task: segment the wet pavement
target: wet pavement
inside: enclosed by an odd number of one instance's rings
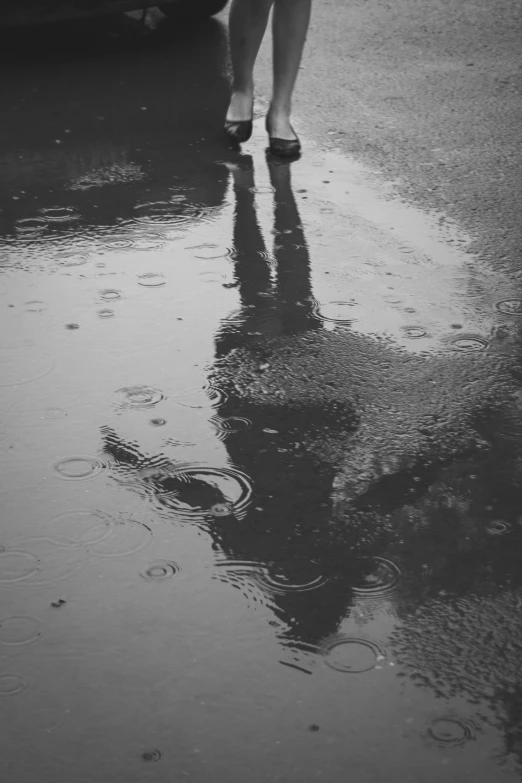
[[[522,588],[520,275],[490,268],[466,252],[467,238],[383,193],[358,164],[305,140],[305,156],[291,165],[267,157],[261,116],[243,153],[228,149],[219,132],[227,101],[225,32],[218,20],[182,37],[161,25],[153,35],[130,23],[41,39],[25,34],[2,50],[11,78],[2,88],[0,242],[0,437],[2,525],[0,535],[0,704],[3,780],[77,781],[338,781],[517,781],[522,767]]]

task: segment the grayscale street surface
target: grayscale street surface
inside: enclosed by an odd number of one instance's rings
[[[195,27],[172,24],[158,11],[63,25],[0,31],[0,779],[4,783],[464,783],[516,783],[522,776],[522,10],[516,0],[316,0],[293,109],[304,155],[292,163],[268,155],[264,122],[271,80],[269,40],[258,57],[254,134],[241,150],[231,149],[221,130],[229,97],[227,11]]]

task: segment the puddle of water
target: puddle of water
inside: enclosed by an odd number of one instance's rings
[[[196,51],[186,42],[111,59],[75,63],[75,128],[50,154],[31,130],[48,122],[67,129],[73,122],[59,90],[71,87],[68,69],[29,64],[39,103],[25,106],[23,128],[14,109],[6,110],[4,168],[7,188],[30,191],[32,200],[1,201],[0,366],[2,513],[0,540],[0,685],[6,733],[17,738],[4,755],[22,780],[48,769],[54,780],[136,779],[154,762],[154,774],[207,779],[210,758],[213,778],[236,781],[249,776],[288,780],[343,779],[348,763],[362,779],[378,779],[392,766],[406,783],[415,770],[434,783],[450,757],[454,779],[515,781],[519,707],[521,483],[518,339],[520,304],[516,282],[498,279],[439,237],[430,218],[380,195],[361,166],[307,145],[307,155],[291,166],[266,160],[260,126],[242,156],[227,150],[216,136],[229,90],[223,72],[224,40],[220,24],[209,27]],[[188,120],[165,121],[166,105],[188,105]]]

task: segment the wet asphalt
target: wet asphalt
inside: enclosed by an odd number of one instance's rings
[[[522,32],[522,10],[517,0],[437,0],[424,4],[409,0],[391,3],[381,0],[357,0],[347,3],[340,1],[315,3],[312,24],[296,94],[296,110],[320,141],[352,155],[383,175],[384,182],[393,182],[395,192],[401,197],[456,222],[473,237],[473,250],[500,270],[505,266],[519,268],[522,239],[520,226],[522,115],[522,60],[519,44]],[[259,87],[268,95],[270,74],[267,46],[262,51]],[[314,96],[314,111],[309,111],[310,94]]]
[[[501,88],[484,58],[515,74],[515,5],[406,5],[317,3],[296,99],[296,122],[306,154],[291,165],[268,156],[262,127],[268,74],[267,50],[261,53],[254,137],[242,151],[230,149],[219,131],[229,95],[225,17],[191,30],[176,30],[153,17],[146,28],[129,19],[13,35],[4,40],[0,169],[0,438],[2,527],[0,534],[0,713],[3,780],[65,781],[280,780],[432,783],[521,779],[522,759],[520,654],[522,650],[521,318],[516,165],[518,81]],[[497,147],[490,149],[499,102],[506,118]]]

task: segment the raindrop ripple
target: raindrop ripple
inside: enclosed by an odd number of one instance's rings
[[[180,565],[173,561],[158,560],[150,564],[140,575],[145,581],[163,581],[178,575],[181,571]]]
[[[405,336],[411,339],[419,339],[427,336],[428,333],[427,330],[420,326],[407,326],[402,329]]]
[[[114,289],[104,289],[99,292],[100,298],[107,301],[112,301],[117,300],[123,298],[120,290]]]
[[[522,316],[522,299],[507,299],[497,302],[496,307],[498,311],[502,313],[507,315]]]
[[[361,559],[358,564],[360,568],[358,578],[352,586],[353,592],[361,597],[382,598],[388,597],[395,592],[398,582],[401,577],[401,572],[398,566],[391,561],[385,558],[375,556]]]
[[[61,479],[70,481],[79,480],[90,480],[96,478],[103,473],[106,468],[106,464],[99,458],[87,455],[79,455],[77,456],[72,456],[60,459],[54,465],[54,470]]]
[[[488,523],[486,527],[486,531],[488,534],[497,536],[506,534],[510,531],[511,527],[510,523],[500,519],[496,519]]]
[[[30,577],[38,571],[39,567],[39,562],[37,557],[30,553],[22,550],[5,549],[7,550],[0,552],[0,583],[8,583],[21,581]]]
[[[174,197],[170,200],[148,202],[136,205],[134,209],[136,222],[148,224],[169,225],[183,225],[191,222],[195,219],[203,218],[206,214],[206,210],[201,206],[193,203],[181,196],[182,197]]]
[[[163,393],[157,389],[143,385],[137,385],[130,387],[125,387],[117,390],[116,394],[122,407],[138,409],[143,409],[150,408],[156,405],[164,399]]]
[[[6,553],[24,553],[38,563],[38,568],[32,570],[22,578],[10,583],[23,588],[30,588],[44,585],[63,580],[72,576],[81,568],[85,561],[85,553],[77,546],[63,539],[59,540],[44,536],[20,539],[6,549]]]
[[[18,694],[24,690],[26,686],[25,681],[21,675],[10,673],[0,674],[0,696],[13,696]]]
[[[138,284],[142,286],[149,287],[160,287],[166,284],[166,280],[164,276],[158,273],[149,272],[138,276]]]
[[[451,347],[456,351],[470,353],[483,351],[487,349],[489,344],[487,340],[479,335],[471,335],[460,335],[452,339],[450,342]]]
[[[141,477],[147,488],[149,496],[162,508],[175,513],[179,519],[187,521],[204,520],[217,516],[215,512],[216,506],[230,509],[236,519],[242,518],[250,505],[252,494],[252,485],[247,475],[232,467],[220,468],[194,464],[180,464],[162,468],[153,468],[142,471]]]
[[[41,625],[35,618],[28,616],[16,615],[0,619],[0,643],[10,646],[21,646],[32,643],[37,641],[42,634]]]
[[[38,210],[40,215],[47,221],[53,223],[58,223],[71,222],[80,219],[80,215],[70,206],[51,206],[53,207],[48,207]]]
[[[43,532],[50,535],[65,546],[81,546],[98,543],[111,534],[110,530],[106,525],[99,527],[103,520],[103,512],[80,509],[63,513],[43,523]]]
[[[431,739],[435,740],[437,744],[443,747],[453,747],[460,746],[464,744],[475,737],[474,725],[469,721],[459,717],[451,715],[449,716],[444,716],[434,719],[428,729],[428,733]]]
[[[223,418],[218,416],[210,418],[210,423],[214,426],[220,439],[224,439],[228,436],[235,433],[244,432],[250,430],[252,426],[252,422],[248,418],[232,416]]]
[[[151,544],[153,536],[152,530],[147,524],[124,512],[113,515],[104,514],[104,520],[99,523],[97,540],[84,546],[89,555],[109,558],[129,556],[137,553],[143,550]],[[108,531],[109,535],[103,535],[104,531]]]
[[[320,588],[327,583],[328,578],[319,572],[315,564],[308,560],[297,558],[291,558],[287,560],[269,564],[257,573],[255,578],[259,585],[270,592],[280,594],[307,592]]]
[[[356,306],[356,302],[340,301],[331,301],[333,302],[319,303],[315,308],[315,313],[322,320],[348,326],[352,324],[356,317],[353,310]]]
[[[378,644],[366,638],[351,637],[339,635],[328,640],[322,644],[320,650],[324,656],[326,664],[331,668],[344,673],[361,673],[369,671],[385,658],[385,654]]]

